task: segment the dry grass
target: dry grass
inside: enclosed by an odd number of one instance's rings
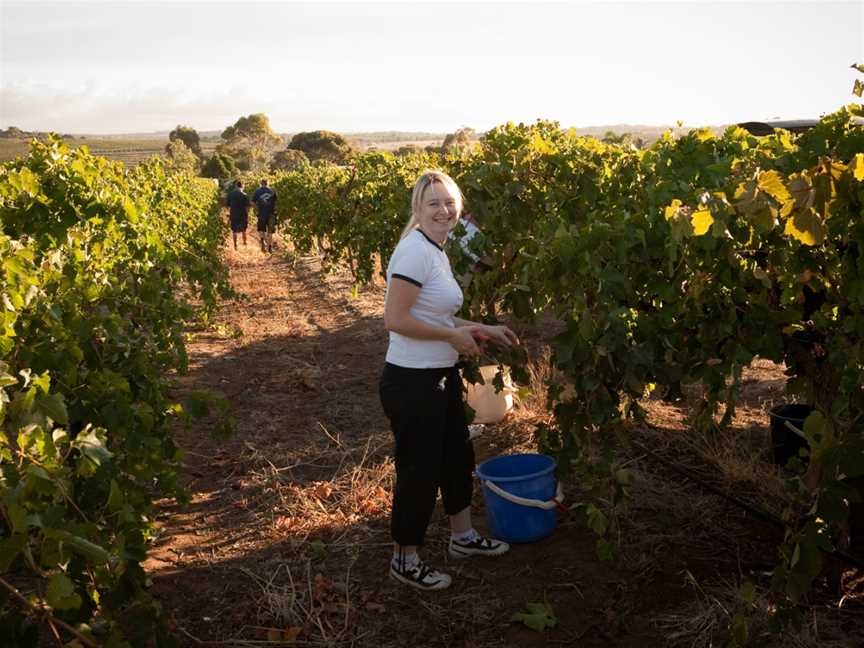
[[[547,344],[541,344],[535,351],[526,368],[529,379],[528,385],[514,385],[518,392],[514,398],[516,405],[511,415],[514,421],[532,424],[551,421],[548,399],[548,387],[552,380],[555,373],[551,363],[551,349]]]
[[[738,403],[730,428],[723,430],[700,430],[688,425],[685,421],[702,397],[700,385],[691,385],[685,391],[685,400],[677,403],[664,402],[653,398],[642,401],[652,427],[640,431],[650,447],[668,450],[671,454],[690,457],[687,462],[697,458],[696,469],[704,472],[704,466],[713,467],[711,479],[726,488],[746,490],[766,508],[777,511],[789,500],[781,471],[772,463],[768,412],[773,405],[783,400],[786,380],[784,367],[763,359],[757,359],[743,371]]]
[[[322,433],[331,443],[331,447],[323,447],[316,441],[308,447],[296,449],[281,448],[264,452],[252,447],[248,460],[251,465],[249,485],[260,489],[267,505],[263,507],[267,523],[275,533],[290,533],[294,542],[303,544],[311,537],[339,529],[340,535],[328,541],[328,546],[341,547],[355,536],[368,536],[369,530],[364,524],[370,519],[386,515],[389,511],[389,501],[394,475],[393,459],[382,456],[383,447],[391,445],[387,439],[369,437],[363,446],[347,445],[327,432],[323,425],[319,423]],[[333,475],[327,479],[311,479],[301,476],[310,466]],[[278,456],[279,466],[274,463],[273,458]]]
[[[356,553],[352,561],[348,562],[344,583],[329,580],[319,572],[313,572],[311,560],[293,572],[288,564],[279,564],[264,576],[248,570],[242,570],[259,588],[260,596],[256,598],[257,609],[256,624],[248,628],[262,633],[268,642],[285,645],[334,646],[351,643],[360,638],[353,633],[357,613],[350,592],[351,569],[357,558]],[[233,645],[259,645],[259,641],[246,641],[240,640]]]
[[[626,500],[620,512],[622,531],[622,547],[623,561],[632,571],[634,578],[650,578],[656,571],[666,568],[671,553],[686,546],[688,560],[710,563],[715,561],[721,547],[735,546],[741,531],[726,523],[729,515],[728,507],[718,498],[658,476],[639,464],[631,467],[635,476],[631,490],[635,495]]]
[[[705,648],[719,645],[723,637],[729,637],[733,616],[745,610],[738,583],[729,580],[706,583],[699,582],[689,571],[685,573],[685,584],[693,593],[694,597],[675,610],[659,615],[654,623],[668,638],[668,645],[676,647]],[[838,606],[825,602],[805,607],[802,627],[798,631],[790,630],[782,638],[768,631],[768,621],[773,608],[764,590],[757,589],[756,598],[750,610],[748,633],[751,640],[769,648],[860,648],[860,637],[864,636],[864,617],[861,606]]]

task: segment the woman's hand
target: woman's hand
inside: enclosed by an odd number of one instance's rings
[[[474,336],[479,339],[485,338],[489,341],[502,346],[508,346],[519,345],[519,340],[513,331],[506,326],[502,325],[479,325],[481,326],[470,327]]]
[[[472,357],[477,357],[480,353],[480,349],[475,339],[472,327],[460,327],[452,329],[448,342],[460,355]]]

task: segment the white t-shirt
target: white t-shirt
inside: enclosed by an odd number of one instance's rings
[[[462,290],[453,276],[448,258],[442,247],[430,239],[420,229],[415,229],[398,243],[387,267],[388,290],[393,281],[409,281],[420,288],[417,298],[409,312],[416,319],[434,325],[455,328],[454,314],[461,308],[463,301]],[[388,363],[407,368],[441,368],[454,366],[458,359],[458,352],[448,343],[443,341],[414,339],[391,331],[389,335],[389,345],[386,357]]]

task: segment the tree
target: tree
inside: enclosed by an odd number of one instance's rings
[[[340,134],[324,130],[298,133],[290,141],[288,148],[302,151],[311,161],[326,160],[338,164],[343,164],[354,152],[348,141]]]
[[[166,146],[166,155],[176,167],[194,172],[197,172],[201,163],[200,159],[180,138],[169,142]]]
[[[640,137],[634,137],[630,132],[625,132],[617,135],[614,131],[608,130],[601,139],[601,141],[607,144],[611,144],[626,147],[634,147],[638,149],[641,149],[645,147],[645,141]]]
[[[417,145],[413,144],[407,144],[396,149],[393,153],[397,156],[402,157],[414,153],[422,151],[423,149]]]
[[[13,126],[9,126],[6,130],[0,130],[0,137],[4,138],[21,139],[26,139],[31,135],[17,127]]]
[[[288,148],[284,150],[278,151],[274,156],[270,163],[270,169],[273,171],[281,170],[290,171],[294,170],[309,162],[307,155],[302,151]]]
[[[268,117],[261,112],[244,117],[240,117],[235,124],[226,128],[221,136],[225,143],[216,148],[221,152],[227,153],[237,161],[238,167],[248,169],[260,168],[265,165],[272,152],[284,143],[281,137],[271,129]]]
[[[185,144],[199,159],[203,159],[204,157],[200,144],[200,139],[199,135],[195,129],[189,126],[178,125],[169,135],[169,145],[165,147],[168,152],[168,146],[172,143],[179,140]]]
[[[229,155],[216,151],[207,161],[204,165],[201,171],[201,176],[223,180],[235,176],[238,170],[234,159]]]
[[[476,132],[473,128],[463,127],[452,133],[447,135],[444,140],[441,147],[442,152],[445,152],[453,148],[460,148],[470,146],[473,140],[477,140]]]

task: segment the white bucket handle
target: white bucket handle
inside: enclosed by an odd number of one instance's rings
[[[534,499],[524,498],[510,493],[504,490],[490,480],[481,480],[481,484],[487,487],[494,493],[500,497],[514,504],[546,510],[550,510],[556,508],[562,504],[565,499],[561,482],[557,483],[556,494],[551,500],[545,501]]]

